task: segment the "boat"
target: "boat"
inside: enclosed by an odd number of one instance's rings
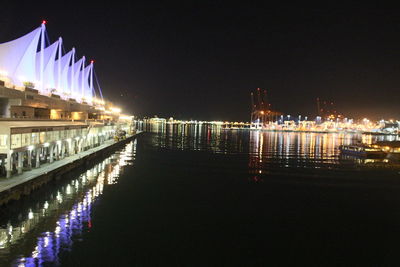
[[[384,157],[388,154],[380,148],[363,144],[359,144],[361,145],[343,145],[339,146],[339,151],[340,149],[341,154],[346,155],[361,157],[368,158],[382,158]]]
[[[400,160],[400,141],[379,141],[372,145],[375,147],[378,147],[387,153],[387,158],[396,160]]]

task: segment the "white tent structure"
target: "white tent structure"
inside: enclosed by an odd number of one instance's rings
[[[12,83],[17,86],[23,86],[24,81],[36,82],[36,52],[38,44],[39,39],[42,33],[41,26],[33,31],[24,36],[12,41],[0,44],[0,68],[2,75],[8,78],[8,81]]]
[[[55,69],[55,61],[57,49],[59,48],[59,41],[56,41],[51,45],[44,49],[43,56],[44,59],[43,64],[43,88],[42,88],[45,93],[47,93],[51,92],[51,89],[56,88],[55,85],[55,79],[54,75]],[[36,76],[39,81],[40,77],[40,73],[41,67],[40,69],[41,59],[40,61],[41,56],[41,52],[36,53]]]
[[[71,93],[69,85],[69,75],[68,77],[69,71],[69,64],[74,53],[74,49],[68,52],[68,53],[56,60],[55,65],[57,66],[61,65],[61,69],[59,74],[58,70],[55,74],[56,81],[57,87],[60,91],[62,95],[66,95],[70,97]]]
[[[90,104],[94,103],[93,70],[93,60],[89,65],[85,67],[85,56],[75,62],[75,48],[63,55],[62,50],[62,41],[61,37],[49,46],[45,47],[45,40],[46,32],[45,21],[42,25],[31,32],[15,40],[4,43],[0,43],[0,80],[4,81],[7,87],[22,90],[27,86],[38,90],[40,94],[47,95],[56,94],[65,99],[72,98],[79,102],[85,102]]]
[[[84,58],[80,58],[70,69],[70,74],[71,78],[70,83],[71,96],[75,99],[79,99],[81,96],[80,91],[81,93],[80,86],[81,85],[80,78],[80,72],[82,68],[82,63],[83,65]]]

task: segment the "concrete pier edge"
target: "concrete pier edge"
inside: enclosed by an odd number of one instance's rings
[[[50,171],[37,176],[32,179],[16,185],[0,192],[0,209],[6,205],[11,201],[20,199],[24,196],[28,195],[44,185],[54,180],[58,180],[73,169],[80,167],[84,165],[88,165],[93,162],[99,158],[112,153],[124,145],[135,139],[135,138],[142,133],[137,133],[133,135],[112,144],[94,152],[79,158],[75,160]]]

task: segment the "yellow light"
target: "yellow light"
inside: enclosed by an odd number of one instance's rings
[[[118,113],[122,112],[121,111],[121,109],[119,108],[114,107],[110,108],[111,112]]]
[[[131,120],[132,118],[132,116],[125,115],[121,115],[119,118],[119,119],[124,120]]]

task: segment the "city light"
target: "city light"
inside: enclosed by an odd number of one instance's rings
[[[111,109],[110,107],[110,111],[114,113],[120,113],[121,111],[121,109],[116,107],[112,107]]]

